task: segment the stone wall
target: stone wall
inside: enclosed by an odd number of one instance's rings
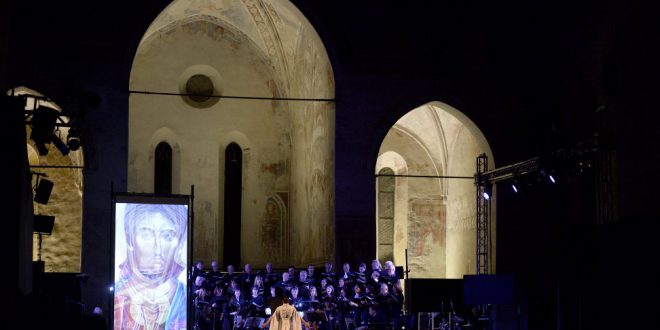
[[[258,268],[270,260],[277,266],[326,261],[334,256],[334,103],[325,101],[288,101],[284,98],[331,99],[335,95],[332,70],[323,45],[311,26],[289,2],[229,1],[222,6],[176,1],[161,14],[144,36],[134,61],[131,76],[131,90],[173,93],[189,93],[189,79],[195,75],[208,77],[214,87],[214,94],[225,97],[196,103],[190,97],[132,94],[129,101],[129,139],[128,190],[134,192],[153,192],[153,151],[158,143],[165,140],[173,147],[173,193],[188,194],[190,185],[195,185],[194,258],[208,261],[216,259],[222,262],[225,235],[224,230],[224,149],[234,141],[243,151],[241,246],[241,263],[249,262]]]

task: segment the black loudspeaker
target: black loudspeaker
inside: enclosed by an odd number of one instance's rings
[[[43,215],[34,215],[34,221],[33,232],[38,233],[50,235],[52,232],[54,225],[55,216]]]
[[[467,314],[463,310],[463,279],[422,279],[412,278],[406,285],[406,290],[408,290],[409,308],[413,315],[418,315],[419,312],[448,312],[452,310],[461,315]]]
[[[403,266],[396,266],[395,269],[395,273],[399,279],[404,279],[404,270]]]
[[[34,200],[34,201],[41,204],[47,204],[52,190],[54,185],[53,182],[46,179],[40,179],[36,189]]]

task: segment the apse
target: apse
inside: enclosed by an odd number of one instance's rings
[[[194,259],[215,260],[225,263],[248,263],[260,268],[271,260],[276,267],[321,262],[334,259],[334,142],[335,116],[333,72],[324,45],[308,20],[289,1],[179,1],[172,3],[154,20],[142,38],[134,59],[130,77],[128,175],[127,189],[131,192],[152,193],[154,188],[155,150],[164,141],[172,148],[171,175],[171,193],[189,194],[194,184]]]

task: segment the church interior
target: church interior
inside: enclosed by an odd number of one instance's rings
[[[657,191],[660,131],[656,127],[660,94],[660,29],[652,1],[419,1],[405,2],[277,0],[7,1],[0,5],[0,86],[4,92],[1,106],[8,119],[5,141],[10,141],[10,182],[4,204],[10,210],[5,248],[16,318],[30,319],[36,303],[58,322],[54,306],[89,314],[96,305],[111,317],[114,242],[113,193],[191,196],[190,266],[194,260],[261,269],[269,262],[276,268],[352,264],[391,261],[405,273],[406,309],[413,318],[440,310],[449,299],[461,300],[472,274],[512,279],[512,285],[494,290],[508,297],[501,303],[482,302],[489,313],[484,329],[576,329],[653,328],[652,300],[653,238],[658,231]],[[416,319],[410,327],[422,328]]]

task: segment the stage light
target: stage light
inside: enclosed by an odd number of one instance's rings
[[[514,193],[519,193],[525,189],[524,187],[525,183],[526,182],[521,179],[513,179],[511,183],[511,189],[513,192]]]
[[[67,144],[68,148],[72,151],[75,151],[79,149],[81,145],[80,134],[79,129],[75,127],[71,127],[69,130],[67,137]]]
[[[109,292],[113,292],[114,291],[114,287],[113,286],[109,286],[108,289]]]
[[[41,105],[41,106],[33,111],[31,122],[32,129],[30,138],[33,140],[38,150],[39,154],[43,156],[48,154],[48,148],[45,146],[52,141],[56,121],[59,116],[59,111],[49,107]]]
[[[492,185],[488,184],[484,186],[484,189],[482,193],[483,198],[487,200],[491,200],[490,199],[492,195]]]
[[[57,135],[53,134],[52,139],[53,144],[54,144],[61,153],[61,154],[65,156],[68,155],[69,151],[69,149],[67,146]]]
[[[537,181],[540,183],[547,182],[547,184],[555,184],[557,183],[557,179],[556,174],[554,170],[544,170],[539,173],[541,174],[537,176]]]

